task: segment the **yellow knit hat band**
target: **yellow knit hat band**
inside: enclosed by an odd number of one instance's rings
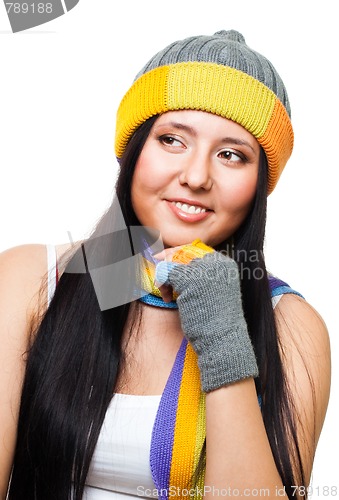
[[[272,90],[255,78],[237,69],[214,63],[196,62],[182,62],[155,68],[139,77],[125,95],[118,109],[115,146],[116,157],[121,157],[131,136],[139,126],[152,116],[174,110],[189,109],[205,111],[227,118],[241,125],[255,137],[266,153],[268,164],[268,195],[272,192],[292,151],[293,145],[293,131],[290,119],[284,107]]]

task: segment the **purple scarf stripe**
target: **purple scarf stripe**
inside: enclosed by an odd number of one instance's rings
[[[172,460],[172,455],[175,425],[177,413],[177,407],[182,377],[182,373],[186,354],[187,340],[184,338],[182,342],[169,377],[160,402],[153,429],[152,434],[150,456],[150,465],[153,479],[155,486],[159,493],[159,499],[164,500],[168,498],[170,472]]]
[[[282,286],[288,286],[288,284],[280,279],[273,276],[269,276],[269,285],[272,292],[275,288]]]
[[[293,289],[285,282],[273,276],[269,276],[269,284],[271,292],[271,296],[274,297],[278,295],[287,294],[292,294],[297,295],[303,298],[305,298],[301,294]]]

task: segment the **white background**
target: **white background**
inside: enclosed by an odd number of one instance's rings
[[[153,54],[174,40],[197,34],[210,34],[221,29],[236,29],[242,32],[251,47],[267,56],[279,71],[289,92],[295,136],[295,150],[275,191],[269,198],[266,255],[268,268],[302,293],[324,318],[330,331],[333,355],[333,379],[331,401],[316,457],[313,477],[314,497],[326,498],[325,486],[339,486],[337,463],[338,436],[335,411],[338,406],[338,343],[335,311],[337,307],[336,285],[338,281],[336,243],[338,204],[337,174],[338,166],[338,82],[335,76],[338,58],[337,17],[334,1],[295,1],[187,0],[164,2],[158,0],[117,2],[113,0],[80,0],[79,4],[67,14],[51,22],[21,33],[12,34],[4,5],[0,2],[0,57],[1,65],[0,88],[0,251],[12,246],[27,243],[63,243],[68,241],[68,230],[75,240],[87,234],[110,202],[117,168],[113,148],[116,108],[137,72]]]

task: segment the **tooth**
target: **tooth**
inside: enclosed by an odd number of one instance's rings
[[[188,205],[184,203],[181,208],[183,211],[188,212],[189,206]]]
[[[201,210],[202,213],[206,212],[206,210],[207,209],[203,208]]]
[[[197,211],[196,210],[195,206],[190,206],[188,210],[188,213],[193,214]]]
[[[195,214],[197,214],[201,213],[202,210],[201,207],[197,207],[195,210]]]
[[[181,202],[177,202],[175,203],[178,208],[181,209],[182,207],[182,203]]]

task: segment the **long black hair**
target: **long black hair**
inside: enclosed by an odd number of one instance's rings
[[[121,346],[121,341],[128,317],[139,318],[140,308],[136,302],[101,310],[85,260],[83,269],[79,270],[80,262],[84,261],[83,246],[73,252],[60,279],[52,300],[36,330],[32,332],[32,341],[29,347],[19,415],[17,441],[8,500],[81,500],[92,457],[108,406],[112,398],[124,355]],[[231,240],[218,245],[215,250],[228,252],[239,264],[244,312],[258,361],[260,376],[256,381],[257,391],[261,396],[263,419],[276,464],[289,497],[293,498],[292,484],[303,485],[303,474],[295,428],[293,408],[282,363],[263,253],[267,197],[267,165],[265,155],[261,153],[257,190],[253,205],[246,219]],[[121,210],[127,227],[139,225],[131,203],[131,182],[136,162],[153,124],[157,117],[153,117],[140,126],[130,141],[121,162],[120,172],[116,186],[117,199],[104,215],[89,239],[93,243],[91,250],[94,254],[102,244],[101,236],[106,235],[107,243],[114,235]],[[255,251],[256,258],[247,259]]]

